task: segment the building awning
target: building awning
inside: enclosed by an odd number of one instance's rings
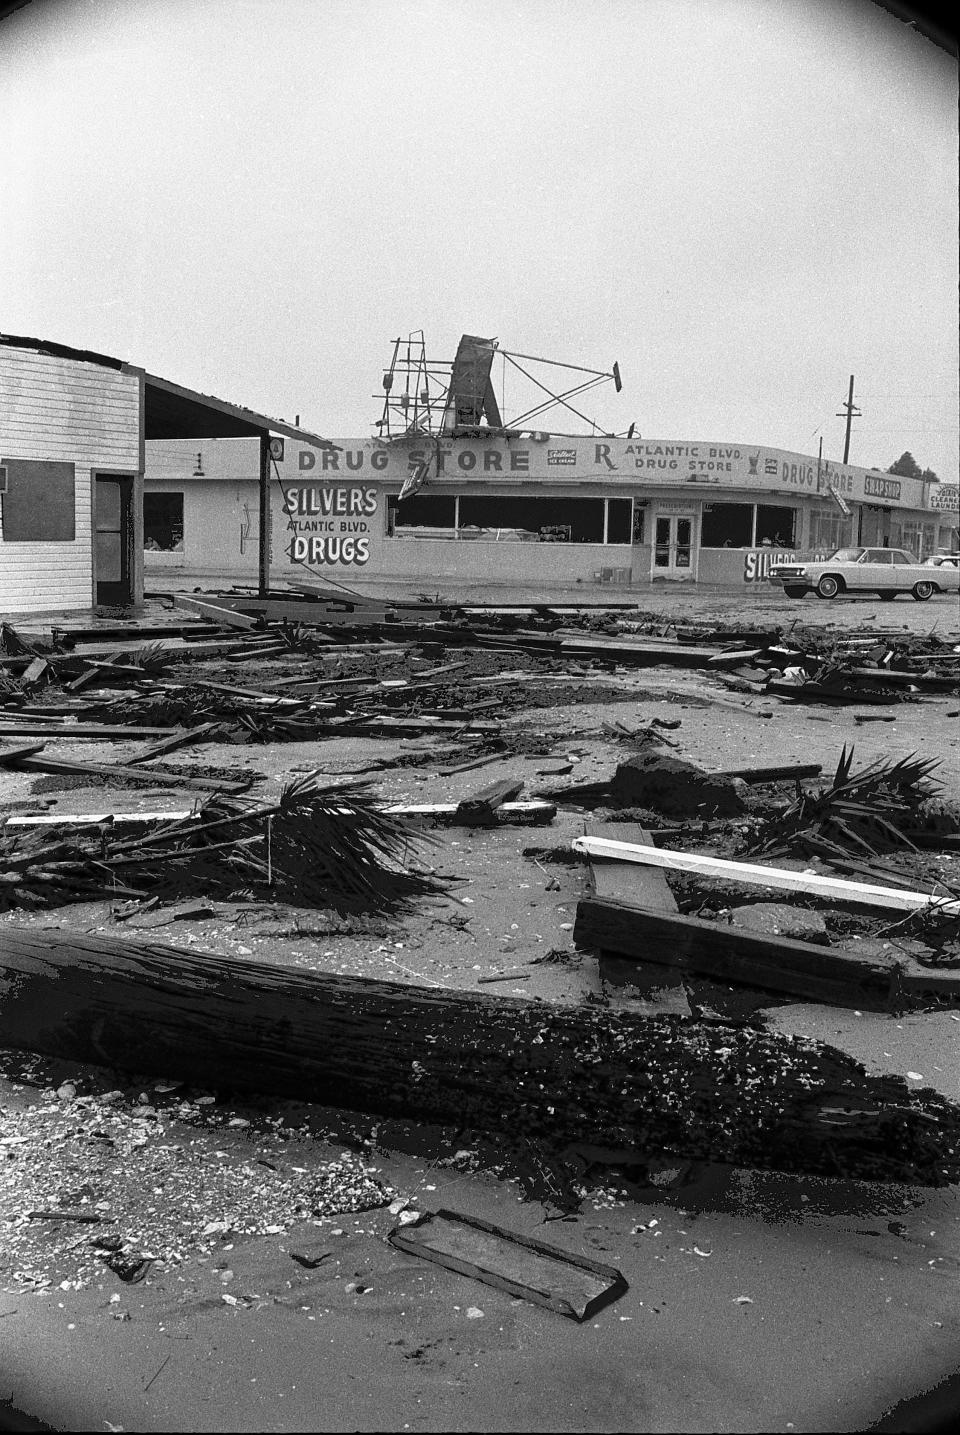
[[[268,434],[282,435],[324,449],[333,449],[337,446],[321,437],[298,427],[209,395],[203,394],[144,372],[144,439],[188,439],[252,437]]]

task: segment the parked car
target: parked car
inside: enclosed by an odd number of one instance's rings
[[[942,567],[943,566],[960,568],[960,554],[952,553],[941,553],[930,556],[924,561],[924,566]]]
[[[950,561],[920,563],[909,553],[901,549],[852,547],[839,549],[826,559],[775,564],[771,570],[770,578],[781,583],[787,597],[803,598],[808,592],[816,592],[821,598],[830,599],[846,591],[877,593],[882,600],[891,601],[900,593],[910,593],[918,601],[926,601],[938,592],[960,592],[960,567],[952,566]]]

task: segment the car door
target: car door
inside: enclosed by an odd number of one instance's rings
[[[894,570],[894,577],[898,587],[905,591],[911,590],[915,583],[924,580],[925,576],[922,566],[913,559],[912,555],[902,550],[892,550]]]
[[[862,590],[887,586],[892,577],[891,568],[891,550],[877,549],[866,549],[852,569],[849,586]]]

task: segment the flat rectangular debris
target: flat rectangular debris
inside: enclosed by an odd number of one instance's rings
[[[418,1223],[395,1227],[388,1238],[395,1247],[552,1310],[581,1323],[625,1293],[629,1286],[619,1270],[533,1239],[513,1233],[479,1219],[444,1210],[426,1214]]]

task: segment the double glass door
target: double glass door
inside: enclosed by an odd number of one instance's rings
[[[693,518],[674,515],[661,515],[656,517],[653,556],[653,576],[669,578],[688,578],[692,576],[693,536]]]

